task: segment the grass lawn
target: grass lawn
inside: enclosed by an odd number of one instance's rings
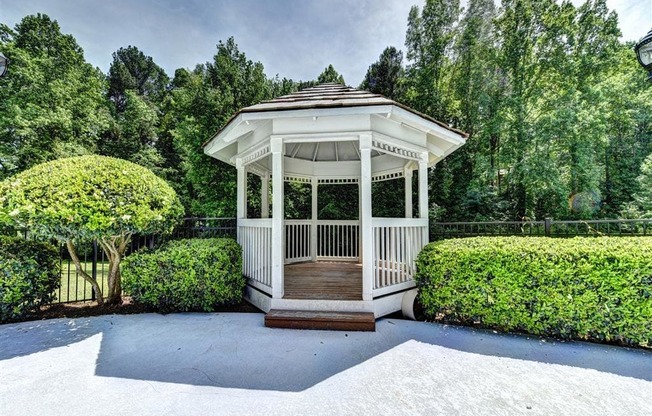
[[[57,302],[66,302],[79,301],[87,299],[90,300],[92,295],[92,289],[91,285],[78,275],[75,266],[71,261],[63,260],[61,266],[61,288],[56,292],[57,298]],[[107,290],[108,262],[97,262],[97,279],[104,294]],[[92,268],[92,262],[82,262],[82,266],[87,273],[91,276]]]

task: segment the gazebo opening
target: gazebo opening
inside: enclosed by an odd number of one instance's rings
[[[404,293],[414,289],[414,265],[417,254],[428,241],[428,169],[464,143],[464,134],[384,97],[337,84],[324,84],[240,110],[205,146],[205,153],[236,166],[238,174],[237,193],[238,240],[243,250],[243,273],[248,279],[246,298],[261,309],[360,312],[372,312],[376,317],[399,310]],[[247,185],[255,186],[254,197],[248,204]]]

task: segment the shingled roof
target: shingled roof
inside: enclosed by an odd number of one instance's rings
[[[469,137],[467,134],[446,124],[397,102],[381,95],[335,83],[325,83],[266,101],[241,109],[232,118],[236,117],[242,113],[249,113],[311,109],[354,107],[358,107],[382,105],[394,105],[419,116],[464,137]]]

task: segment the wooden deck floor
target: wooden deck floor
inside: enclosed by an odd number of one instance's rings
[[[362,268],[360,264],[341,262],[309,262],[285,266],[285,292],[284,299],[291,299],[347,300],[362,300]]]

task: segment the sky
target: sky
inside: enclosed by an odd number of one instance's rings
[[[358,86],[369,67],[389,45],[404,49],[407,15],[412,5],[422,5],[425,0],[0,0],[0,22],[13,27],[26,15],[44,13],[57,20],[63,33],[72,34],[84,50],[87,61],[107,73],[112,53],[121,47],[133,45],[148,55],[172,77],[176,68],[191,68],[212,59],[218,42],[232,36],[250,60],[263,62],[267,76],[277,75],[297,80],[311,80],[316,78],[328,64],[333,64],[349,85]],[[608,7],[618,13],[623,40],[638,40],[652,28],[652,0],[607,0]],[[571,0],[578,6],[584,0]]]

